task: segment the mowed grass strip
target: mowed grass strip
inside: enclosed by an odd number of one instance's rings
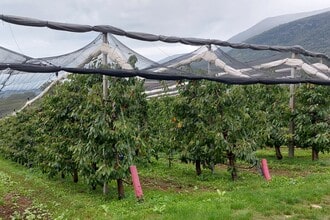
[[[33,207],[42,207],[43,212],[53,219],[283,219],[287,218],[294,219],[329,219],[330,213],[330,154],[320,154],[320,161],[311,161],[310,151],[297,149],[295,159],[287,158],[286,147],[283,151],[284,160],[280,161],[276,160],[272,149],[258,151],[257,155],[261,158],[267,158],[272,179],[269,183],[265,181],[256,168],[250,169],[247,164],[242,163],[238,164],[240,168],[240,177],[238,181],[232,183],[224,165],[217,166],[213,175],[209,170],[205,169],[200,177],[196,177],[193,164],[183,164],[176,160],[169,169],[167,159],[161,159],[145,166],[138,165],[138,169],[144,194],[144,202],[137,202],[133,189],[129,182],[125,185],[126,195],[125,199],[118,201],[116,197],[116,185],[114,181],[110,185],[110,195],[104,197],[99,186],[96,191],[90,190],[81,179],[78,184],[73,183],[70,177],[49,179],[38,171],[23,167],[3,159],[0,160],[0,210],[8,201],[4,199],[10,195],[29,199]]]

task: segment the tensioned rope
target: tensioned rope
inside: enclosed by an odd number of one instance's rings
[[[51,73],[55,72],[64,71],[73,73],[86,74],[101,74],[110,76],[121,77],[136,77],[138,76],[143,78],[159,80],[200,80],[205,79],[207,80],[220,82],[228,84],[255,84],[259,83],[266,84],[287,84],[310,83],[322,85],[330,85],[330,80],[323,80],[318,78],[312,79],[307,78],[305,79],[285,78],[267,79],[261,77],[247,78],[241,77],[237,77],[233,78],[232,76],[224,77],[219,78],[205,75],[179,74],[168,73],[167,71],[157,72],[157,74],[151,71],[143,70],[134,70],[112,69],[95,69],[73,68],[64,67],[56,66],[43,66],[32,64],[11,64],[0,64],[0,71],[8,68],[19,71],[35,73]]]
[[[90,32],[92,31],[104,33],[110,33],[115,35],[124,36],[134,39],[145,41],[160,41],[168,43],[180,43],[188,45],[198,46],[207,45],[214,45],[239,49],[266,50],[276,51],[281,52],[290,52],[312,57],[324,58],[325,59],[330,60],[329,56],[325,54],[321,53],[317,53],[309,51],[300,46],[275,46],[263,45],[240,43],[231,43],[224,41],[214,39],[192,38],[194,37],[185,38],[173,36],[158,35],[146,33],[138,32],[132,32],[123,30],[119,28],[108,25],[97,25],[95,26],[74,24],[40,20],[36,19],[1,14],[0,19],[6,22],[14,24],[27,26],[38,27],[46,27],[51,29],[64,31],[75,32]]]

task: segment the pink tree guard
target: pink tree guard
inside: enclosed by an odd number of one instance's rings
[[[130,170],[132,178],[134,190],[135,190],[135,194],[136,196],[139,200],[143,199],[143,195],[142,188],[140,184],[139,178],[136,166],[130,166]]]
[[[271,179],[268,167],[267,161],[266,159],[262,159],[261,162],[261,166],[264,177],[267,181],[271,180]]]

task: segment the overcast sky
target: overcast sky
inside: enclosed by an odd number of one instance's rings
[[[106,24],[118,27],[128,31],[135,31],[184,37],[190,37],[213,38],[223,40],[227,40],[234,35],[247,29],[265,18],[286,14],[311,11],[327,8],[330,8],[330,0],[0,0],[0,14],[21,16],[53,21],[93,25]],[[19,26],[0,21],[0,46],[34,57],[52,56],[70,52],[84,46],[96,37],[98,33],[75,33],[56,31],[44,28],[36,28]],[[161,43],[147,43],[120,37],[119,39],[135,50],[148,57],[157,60],[168,55],[190,51],[195,48],[178,45],[168,45]]]

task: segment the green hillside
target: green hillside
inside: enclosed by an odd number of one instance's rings
[[[299,45],[304,47],[305,49],[317,52],[321,52],[330,55],[330,11],[305,18],[301,19],[278,26],[253,37],[244,42],[252,44],[275,45],[282,45],[286,46]],[[279,54],[275,52],[262,51],[242,50],[230,50],[230,55],[242,61],[249,62],[270,57],[279,58]]]
[[[22,108],[28,99],[35,96],[35,93],[33,92],[24,92],[26,93],[12,94],[8,97],[1,97],[0,100],[0,118],[1,118],[9,114],[10,114],[16,110]]]

